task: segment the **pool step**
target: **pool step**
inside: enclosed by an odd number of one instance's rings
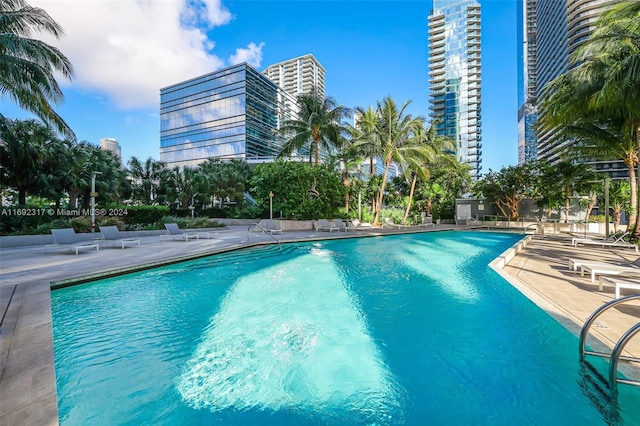
[[[207,268],[211,266],[222,266],[248,262],[253,260],[274,257],[278,257],[283,255],[292,253],[298,250],[298,246],[294,244],[287,244],[282,246],[282,250],[278,245],[268,245],[255,247],[216,254],[209,257],[200,259],[192,264],[186,267],[186,269],[194,270],[196,269]]]

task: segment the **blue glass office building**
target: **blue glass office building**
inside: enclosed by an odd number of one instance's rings
[[[283,140],[275,133],[282,121],[292,117],[295,99],[247,63],[233,66],[161,89],[160,116],[161,120],[160,143],[160,159],[170,167],[193,167],[211,158],[224,160],[243,159],[250,163],[269,161],[277,156],[283,145]]]

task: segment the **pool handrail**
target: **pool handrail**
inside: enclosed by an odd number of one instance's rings
[[[581,331],[579,341],[579,347],[580,361],[584,361],[586,355],[590,355],[610,359],[609,372],[609,385],[612,397],[617,399],[617,384],[621,383],[640,387],[640,381],[625,379],[619,379],[617,376],[617,369],[618,361],[622,360],[636,362],[640,362],[640,358],[622,355],[622,351],[630,339],[640,331],[640,322],[631,327],[618,341],[610,354],[604,352],[585,350],[586,340],[590,327],[601,314],[612,307],[625,303],[631,300],[640,299],[640,294],[635,294],[612,300],[606,303],[596,310],[591,315],[585,322]]]
[[[267,235],[275,241],[278,245],[281,251],[282,251],[282,247],[280,241],[274,237],[271,233],[267,232],[265,232],[265,228],[264,228],[258,223],[254,222],[249,225],[247,231],[247,242],[251,241],[250,240],[250,232],[252,227],[256,227],[262,230],[263,234]]]

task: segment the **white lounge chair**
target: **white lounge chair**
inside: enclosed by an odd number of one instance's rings
[[[569,259],[569,269],[575,272],[580,272],[583,265],[591,267],[601,267],[605,268],[609,266],[629,266],[627,265],[617,264],[613,264],[609,262],[601,262],[588,260],[576,259]]]
[[[126,245],[136,245],[140,248],[140,239],[134,238],[126,238],[121,235],[119,230],[117,226],[100,226],[100,231],[102,235],[104,241],[111,241],[114,247],[116,243],[120,244],[122,249],[124,249]]]
[[[433,219],[433,217],[431,216],[427,216],[423,217],[422,221],[419,225],[420,227],[424,227],[427,228],[430,226],[434,226]]]
[[[629,279],[625,279],[617,277],[613,277],[601,276],[599,280],[599,288],[601,292],[603,289],[603,285],[606,284],[615,286],[615,299],[620,298],[621,289],[629,289],[638,290],[637,294],[640,293],[640,279],[635,280]]]
[[[99,240],[87,241],[79,241],[73,228],[66,228],[62,229],[51,229],[54,239],[54,244],[47,246],[47,250],[49,247],[60,248],[68,248],[75,251],[76,255],[78,255],[80,249],[87,249],[94,248],[99,252]]]
[[[192,231],[186,232],[180,229],[176,223],[166,223],[165,227],[169,233],[165,235],[171,236],[174,240],[176,236],[188,242],[190,238],[191,239],[198,239],[202,236],[207,239],[214,238],[219,233],[216,231],[210,231],[194,232]]]
[[[392,218],[388,217],[387,217],[383,219],[383,223],[382,224],[383,228],[387,226],[390,227],[398,227],[398,229],[409,227],[409,225],[403,224],[397,224],[393,222]]]
[[[606,242],[606,243],[622,241],[623,238],[628,235],[628,232],[625,232],[621,234],[613,234],[608,237],[604,238],[587,238],[573,237],[571,243],[573,246],[577,247],[578,244],[582,243],[593,244],[597,244],[601,242]]]
[[[347,223],[346,223],[341,219],[333,219],[333,222],[337,228],[338,226],[339,230],[341,230],[346,232],[355,230],[355,227]]]
[[[264,222],[263,233],[267,233],[271,235],[276,234],[282,234],[282,230],[279,224],[279,222],[272,220],[265,220]]]
[[[339,228],[332,224],[327,221],[329,220],[323,219],[318,219],[318,224],[316,229],[319,231],[326,231],[328,232],[339,231]]]
[[[359,219],[351,219],[350,221],[352,226],[357,230],[372,229],[373,227],[371,223],[361,223]]]
[[[638,252],[639,252],[639,248],[638,244],[634,243],[629,243],[622,240],[624,235],[613,241],[601,240],[579,239],[572,239],[573,246],[577,246],[578,244],[589,245],[593,245],[603,247],[608,247],[631,248]]]
[[[591,282],[595,284],[596,276],[607,276],[640,277],[640,268],[632,265],[627,266],[612,264],[605,265],[584,263],[580,267],[580,273],[583,277],[585,273],[589,273],[591,278]]]
[[[182,239],[188,242],[190,238],[191,239],[199,239],[198,233],[192,232],[185,232],[179,228],[179,226],[175,223],[165,223],[165,227],[168,233],[168,235],[175,239],[175,237],[179,237],[179,239]]]

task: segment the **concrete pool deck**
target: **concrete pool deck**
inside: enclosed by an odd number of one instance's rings
[[[100,276],[106,272],[117,273],[143,265],[147,267],[178,259],[184,259],[231,250],[255,244],[274,243],[273,237],[260,233],[247,233],[247,226],[227,226],[211,239],[183,241],[162,239],[158,236],[141,236],[141,247],[104,247],[99,251],[83,251],[78,255],[69,250],[46,250],[43,245],[0,249],[0,425],[54,425],[58,423],[52,336],[50,287],[52,283],[83,277]],[[630,263],[640,256],[632,250],[581,246],[577,248],[570,245],[571,234],[556,234],[535,237],[498,272],[513,285],[577,335],[588,316],[600,306],[614,298],[614,287],[605,286],[602,291],[586,277],[582,277],[568,270],[569,259],[595,260],[605,262]],[[630,326],[640,321],[640,303],[631,303],[610,310],[593,325],[592,335],[611,348]],[[411,232],[429,232],[457,229],[450,225],[438,225],[429,228],[381,229],[352,232],[287,231],[274,237],[284,242]],[[640,357],[640,337],[630,342],[628,351],[632,356]]]

